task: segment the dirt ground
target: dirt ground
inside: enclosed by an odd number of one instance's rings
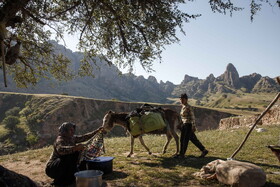
[[[22,158],[21,159],[21,160],[5,163],[1,163],[2,166],[17,173],[24,175],[28,177],[34,181],[39,185],[37,186],[42,186],[46,187],[51,186],[52,179],[48,177],[45,173],[44,168],[45,170],[45,163],[38,160],[24,161],[22,161],[26,159]]]
[[[48,177],[45,173],[45,167],[46,163],[44,162],[38,161],[40,160],[24,161],[25,160],[26,160],[23,156],[20,160],[3,163],[1,163],[2,166],[10,170],[28,177],[35,182],[38,186],[39,187],[52,187],[51,182],[52,184],[52,179]],[[103,187],[111,187],[112,185],[106,181],[103,181],[102,186]]]

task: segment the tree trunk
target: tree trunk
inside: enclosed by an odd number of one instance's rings
[[[17,13],[18,12],[27,5],[30,0],[7,0],[4,2],[4,6],[0,9],[0,22],[3,23],[7,23],[10,19],[15,17]]]

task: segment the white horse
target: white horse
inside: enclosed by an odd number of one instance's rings
[[[166,150],[173,136],[176,142],[176,151],[175,155],[179,153],[179,138],[176,132],[176,130],[182,123],[180,116],[177,112],[170,109],[162,109],[163,116],[167,123],[167,127],[154,131],[147,133],[150,134],[166,134],[167,138],[167,140],[163,148],[162,154],[166,153]],[[129,132],[129,122],[127,117],[129,113],[124,112],[120,113],[116,113],[112,111],[108,111],[110,112],[107,112],[103,119],[103,127],[105,131],[110,131],[114,126],[115,125],[119,125],[123,127]],[[134,139],[138,137],[140,141],[140,142],[143,146],[148,152],[150,154],[152,154],[148,147],[145,144],[143,139],[141,135],[137,136],[132,136],[130,133],[131,140],[131,144],[130,153],[126,156],[129,157],[133,154]]]

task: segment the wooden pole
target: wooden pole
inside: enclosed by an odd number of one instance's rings
[[[245,137],[243,141],[233,154],[232,154],[230,158],[228,158],[229,160],[234,158],[234,157],[241,149],[245,143],[249,136],[252,131],[262,118],[269,110],[276,102],[280,97],[280,91],[273,100],[267,107],[264,112],[262,112],[260,116],[257,119]],[[280,83],[280,79],[278,76],[276,79],[278,83],[279,85]]]

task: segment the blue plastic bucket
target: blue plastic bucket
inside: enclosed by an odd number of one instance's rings
[[[96,158],[91,160],[87,160],[86,163],[88,171],[89,170],[98,170],[103,171],[104,174],[107,174],[112,172],[113,168],[113,161],[114,157],[98,157]]]

